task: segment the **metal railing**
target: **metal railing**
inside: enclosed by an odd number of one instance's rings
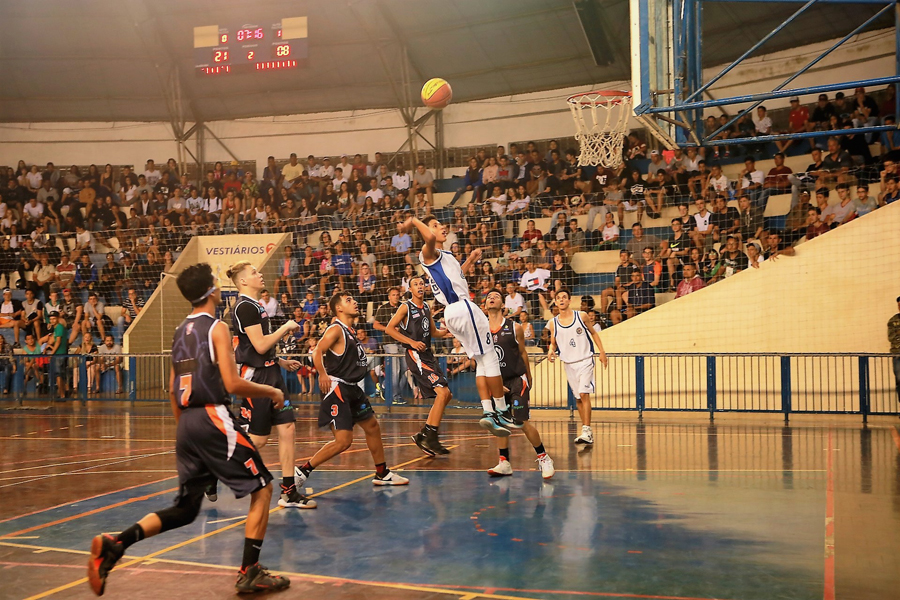
[[[749,412],[795,414],[859,414],[865,419],[870,415],[899,415],[898,383],[892,365],[895,355],[886,354],[610,354],[607,369],[595,362],[596,386],[591,405],[597,410],[670,411],[708,412],[711,418],[718,412]],[[73,400],[168,401],[169,354],[121,355],[114,365],[109,356],[89,355],[29,356],[18,354],[8,361],[0,361],[0,390],[19,401],[63,399],[57,384],[62,376]],[[374,396],[374,403],[390,407],[400,404],[427,405],[430,401],[415,398],[415,390],[407,376],[404,355],[381,354],[371,355],[370,374],[363,383],[367,394]],[[551,363],[541,354],[531,354],[533,381],[530,404],[535,409],[575,409],[575,403],[561,361]],[[480,408],[474,371],[468,370],[447,378],[453,397],[451,407]],[[282,372],[294,404],[315,403],[319,397],[317,378],[303,370],[297,373]],[[440,367],[446,372],[448,359],[459,358],[440,355]],[[381,383],[383,400],[376,395],[375,378]],[[308,354],[291,357],[308,361]]]

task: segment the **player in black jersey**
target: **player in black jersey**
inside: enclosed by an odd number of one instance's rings
[[[230,267],[227,273],[239,292],[238,299],[232,309],[232,327],[234,336],[235,354],[242,378],[275,387],[286,393],[287,389],[281,373],[282,368],[295,373],[301,364],[295,360],[279,359],[276,354],[277,343],[287,334],[299,329],[299,325],[293,320],[288,321],[274,332],[271,331],[269,316],[259,301],[259,297],[265,286],[263,275],[247,261],[240,261]],[[241,416],[249,421],[248,434],[259,449],[265,446],[274,424],[278,433],[279,457],[282,470],[281,494],[278,504],[283,507],[311,509],[316,507],[316,502],[300,494],[294,478],[294,449],[295,429],[293,408],[288,400],[274,407],[268,398],[245,397],[242,401]]]
[[[107,576],[129,546],[141,540],[191,523],[199,513],[205,489],[213,478],[217,478],[231,488],[238,499],[250,494],[251,501],[246,523],[242,565],[236,585],[238,593],[279,590],[290,586],[287,578],[270,573],[257,562],[267,526],[272,489],[272,478],[251,440],[241,428],[236,426],[228,409],[229,394],[271,398],[278,405],[284,400],[280,389],[243,380],[238,376],[227,325],[215,318],[216,307],[221,304],[221,294],[209,265],[202,263],[187,268],[177,278],[178,289],[193,306],[193,311],[177,329],[172,344],[172,365],[169,382],[170,400],[177,424],[176,449],[179,490],[174,506],[149,514],[119,534],[100,534],[93,539],[88,567],[88,582],[97,596],[104,593]]]
[[[423,277],[412,277],[409,283],[411,299],[401,304],[386,327],[385,332],[405,346],[406,351],[405,356],[406,364],[423,397],[435,399],[422,430],[412,437],[419,448],[428,455],[449,454],[448,450],[438,440],[438,430],[444,411],[451,398],[449,387],[431,347],[431,336],[439,338],[453,337],[449,331],[436,328],[430,309],[424,300],[426,286]]]
[[[326,444],[308,461],[295,471],[300,486],[304,483],[313,469],[350,448],[353,440],[353,428],[357,423],[364,431],[367,445],[375,462],[376,472],[373,484],[377,486],[392,486],[407,485],[410,481],[387,468],[380,427],[372,407],[358,383],[366,377],[368,360],[364,347],[359,342],[352,326],[359,313],[358,302],[348,292],[338,292],[329,300],[329,307],[335,318],[325,331],[313,353],[313,360],[319,376],[319,386],[322,396],[318,420],[319,427],[330,427],[335,439]]]
[[[539,432],[529,421],[529,398],[533,380],[521,325],[504,316],[505,309],[502,295],[495,290],[487,295],[485,304],[494,344],[498,357],[508,406],[510,406],[514,420],[522,425],[522,431],[534,448],[543,479],[550,479],[555,473],[553,462],[545,450]],[[507,476],[513,473],[509,459],[509,438],[497,438],[500,457],[499,464],[487,472],[492,476]]]

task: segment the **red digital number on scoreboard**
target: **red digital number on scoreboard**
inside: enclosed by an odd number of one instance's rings
[[[241,29],[236,32],[236,37],[237,41],[242,41],[254,39],[264,39],[264,32],[263,28],[257,28],[255,29]]]

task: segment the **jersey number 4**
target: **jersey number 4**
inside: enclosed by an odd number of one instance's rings
[[[192,391],[192,373],[187,374],[183,374],[179,376],[179,402],[182,407],[188,407]]]

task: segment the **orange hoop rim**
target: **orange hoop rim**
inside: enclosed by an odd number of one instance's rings
[[[588,106],[597,104],[601,105],[612,104],[619,104],[632,97],[632,92],[621,90],[596,90],[572,95],[567,98],[568,103],[574,105]],[[596,97],[598,96],[604,100],[586,97]]]

